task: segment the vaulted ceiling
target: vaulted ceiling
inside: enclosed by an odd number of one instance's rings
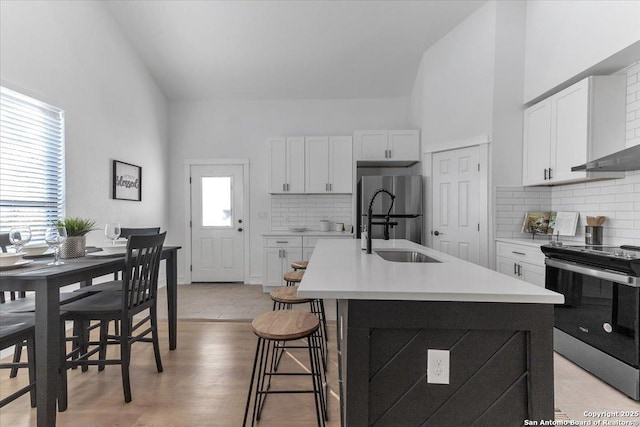
[[[136,1],[104,1],[105,5],[168,99],[275,99],[308,98],[312,99],[393,97],[410,95],[423,52],[482,5],[484,1],[208,1],[182,0]]]

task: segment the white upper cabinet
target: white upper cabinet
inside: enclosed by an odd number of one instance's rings
[[[305,164],[306,176],[305,187],[307,193],[352,193],[353,162],[352,157],[352,137],[335,137],[317,136],[315,137],[307,137],[305,143]]]
[[[420,161],[420,148],[419,131],[415,130],[360,130],[354,132],[355,140],[355,159],[363,161]]]
[[[305,137],[269,138],[270,152],[270,193],[274,194],[291,193],[305,193]]]
[[[614,172],[590,172],[578,171],[572,172],[571,168],[623,149],[625,142],[626,76],[591,76],[526,109],[524,113],[523,160],[523,185],[552,185],[592,179],[613,178],[621,177],[624,173]]]
[[[389,130],[388,133],[389,159],[394,160],[411,160],[420,161],[420,149],[419,132],[416,130],[408,130],[404,131],[400,130]]]
[[[548,170],[550,161],[551,143],[551,99],[547,99],[525,110],[524,115],[524,135],[523,158],[523,185],[535,185],[543,183],[548,179]]]

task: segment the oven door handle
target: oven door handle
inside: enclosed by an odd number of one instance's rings
[[[637,278],[631,276],[599,269],[590,268],[576,263],[564,261],[559,261],[555,259],[546,258],[544,263],[548,266],[570,271],[598,278],[633,287],[638,287]]]

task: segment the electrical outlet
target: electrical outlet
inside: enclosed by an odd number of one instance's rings
[[[440,384],[449,384],[450,366],[450,354],[449,350],[443,350],[427,349],[427,383]]]

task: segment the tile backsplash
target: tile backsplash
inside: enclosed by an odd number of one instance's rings
[[[271,195],[271,231],[280,231],[287,230],[291,227],[304,227],[310,230],[319,230],[319,220],[328,220],[332,223],[341,222],[347,227],[351,227],[353,210],[352,195],[348,194],[342,194],[338,195],[330,194],[316,194],[312,195]]]
[[[496,208],[495,223],[496,237],[523,238],[531,238],[530,234],[520,233],[526,211],[565,211],[580,212],[579,221],[575,237],[567,237],[563,239],[584,242],[584,228],[587,216],[605,215],[608,219],[604,225],[604,244],[615,245],[627,244],[640,246],[640,172],[629,172],[625,178],[558,186],[549,188],[539,187],[496,187]]]
[[[580,213],[576,236],[566,239],[584,242],[584,227],[586,223],[586,216],[602,215],[608,217],[604,227],[604,244],[617,245],[628,244],[640,246],[640,171],[626,172],[624,178],[549,187],[496,187],[495,197],[495,237],[524,238],[531,238],[530,234],[520,233],[526,211],[571,211]],[[627,74],[626,148],[640,144],[640,60],[619,72]]]

